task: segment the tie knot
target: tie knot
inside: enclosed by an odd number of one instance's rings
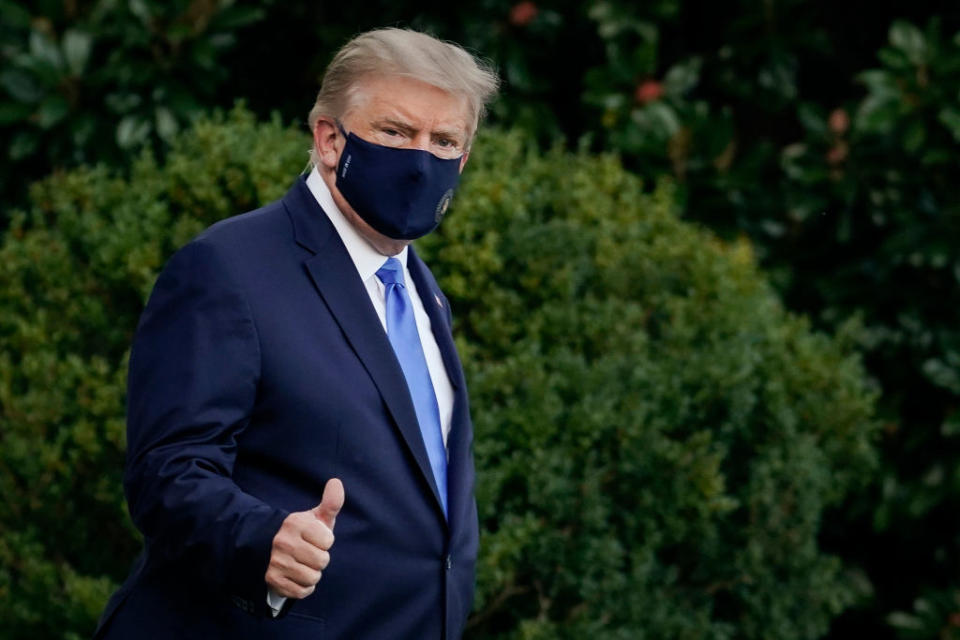
[[[393,284],[398,284],[405,287],[403,272],[403,268],[399,260],[391,256],[376,273],[377,277],[386,285]]]

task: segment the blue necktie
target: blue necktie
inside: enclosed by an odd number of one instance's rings
[[[440,496],[444,513],[447,514],[447,463],[436,396],[427,365],[416,324],[412,303],[406,290],[402,264],[392,257],[375,273],[385,286],[386,317],[388,338],[401,365],[414,406],[424,443]]]

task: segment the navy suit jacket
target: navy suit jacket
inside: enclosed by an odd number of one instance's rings
[[[145,537],[145,550],[103,614],[96,638],[349,638],[424,639],[460,637],[472,601],[478,526],[473,491],[472,434],[463,375],[451,335],[449,304],[425,265],[411,249],[408,265],[427,312],[456,396],[448,446],[449,521],[445,520],[403,373],[354,265],[332,225],[301,178],[281,201],[216,224],[174,254],[159,277],[138,327],[131,355],[128,384],[128,454],[124,486],[132,518]],[[277,619],[270,617],[264,579],[274,535],[289,512],[307,510],[319,504],[326,481],[341,477],[347,500],[337,519],[330,563],[314,593],[300,601],[289,600]]]

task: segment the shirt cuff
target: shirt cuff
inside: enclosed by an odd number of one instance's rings
[[[273,617],[277,617],[287,598],[276,593],[272,588],[268,588],[266,597],[268,606],[271,610]]]

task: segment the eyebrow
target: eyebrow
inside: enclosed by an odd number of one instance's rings
[[[414,127],[407,122],[387,117],[379,119],[374,122],[374,126],[380,127],[387,126],[401,130],[408,133],[413,131]]]

